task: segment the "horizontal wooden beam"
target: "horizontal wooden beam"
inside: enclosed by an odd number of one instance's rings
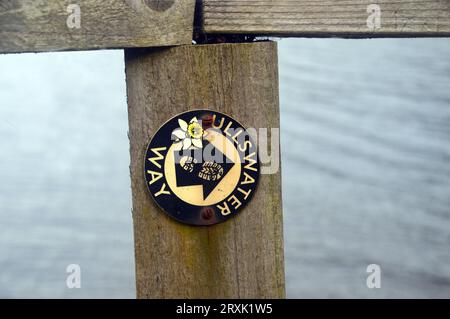
[[[0,2],[0,53],[52,51],[134,47],[162,46],[191,43],[193,26],[195,0],[50,0],[8,0]]]
[[[203,32],[208,33],[234,34],[238,33],[289,36],[322,37],[345,37],[349,36],[360,37],[410,37],[421,36],[426,37],[443,36],[450,37],[450,0],[444,0],[238,0],[203,0],[203,10],[202,14]]]
[[[450,0],[444,0],[101,0],[10,0],[0,2],[0,53],[53,51],[165,46],[191,43],[192,38],[195,3],[199,4],[199,23],[203,32],[211,34],[246,34],[311,37],[381,37],[450,36]]]

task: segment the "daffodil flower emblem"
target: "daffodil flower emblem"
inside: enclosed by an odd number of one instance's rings
[[[181,119],[178,119],[179,128],[175,129],[172,133],[172,135],[175,139],[175,143],[182,143],[182,149],[185,150],[192,148],[203,148],[202,140],[204,133],[202,126],[198,121],[196,117],[193,117],[189,123]]]

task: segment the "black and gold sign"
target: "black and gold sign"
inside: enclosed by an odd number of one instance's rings
[[[157,132],[151,141],[146,152],[145,167],[145,177],[151,195],[159,206],[170,216],[181,222],[193,225],[210,225],[222,222],[233,216],[249,202],[255,192],[259,177],[259,162],[257,146],[244,127],[235,120],[224,114],[209,110],[195,110],[180,114],[166,122]]]

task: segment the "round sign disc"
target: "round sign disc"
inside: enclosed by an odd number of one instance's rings
[[[166,122],[156,133],[147,148],[145,162],[145,177],[151,196],[162,209],[170,216],[180,222],[192,225],[211,225],[222,222],[236,215],[251,199],[258,183],[260,169],[257,145],[244,127],[234,119],[224,114],[210,110],[193,110],[178,115]]]

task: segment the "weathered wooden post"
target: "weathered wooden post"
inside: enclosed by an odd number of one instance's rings
[[[279,128],[277,49],[275,42],[179,46],[174,48],[139,50],[126,50],[126,67],[131,153],[131,170],[135,240],[137,293],[139,298],[281,298],[285,297],[283,251],[280,171],[271,175],[262,175],[254,198],[237,216],[221,224],[205,227],[198,227],[181,224],[166,216],[149,196],[143,170],[146,147],[151,137],[164,122],[178,113],[195,108],[207,108],[220,111],[239,119],[247,127]]]

